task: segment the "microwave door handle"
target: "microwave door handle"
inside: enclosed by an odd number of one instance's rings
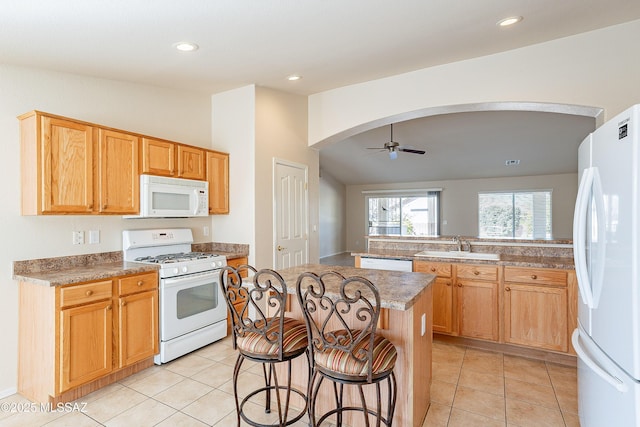
[[[193,209],[192,213],[194,216],[197,215],[199,208],[199,200],[198,193],[199,193],[198,189],[194,189],[192,190],[193,204]]]

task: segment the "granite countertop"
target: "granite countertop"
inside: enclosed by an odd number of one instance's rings
[[[289,293],[296,294],[296,283],[299,276],[305,272],[313,272],[319,275],[325,272],[335,271],[346,277],[353,276],[363,277],[371,281],[379,290],[381,301],[381,307],[404,311],[408,310],[415,302],[422,292],[429,287],[435,278],[432,274],[354,268],[352,267],[312,264],[307,264],[276,271],[284,278]],[[339,295],[339,283],[335,281],[326,281],[327,294]]]
[[[159,265],[123,261],[122,251],[110,252],[49,258],[15,261],[13,263],[13,280],[28,282],[45,286],[58,286],[106,279],[114,277],[155,271],[159,269]],[[213,243],[200,243],[192,245],[192,250],[202,252],[213,252],[225,256],[230,259],[248,256],[249,252],[249,245],[241,244]]]
[[[416,250],[382,249],[377,249],[366,252],[354,252],[350,254],[354,256],[377,258],[384,258],[408,260],[422,260],[434,262],[448,262],[497,265],[537,268],[549,268],[574,270],[574,258],[566,257],[525,256],[523,255],[512,255],[502,254],[499,260],[488,260],[455,258],[451,258],[415,256]]]
[[[13,279],[15,280],[32,283],[45,286],[57,286],[101,280],[119,276],[149,272],[158,271],[159,265],[146,264],[122,261],[99,263],[91,265],[78,265],[71,267],[40,271],[26,271],[18,274],[14,270]]]

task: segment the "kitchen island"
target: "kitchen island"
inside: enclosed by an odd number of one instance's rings
[[[312,272],[319,275],[329,271],[335,271],[346,277],[353,276],[361,276],[371,281],[379,290],[382,308],[378,325],[378,331],[395,345],[398,355],[395,370],[397,382],[397,401],[393,424],[400,426],[417,426],[422,425],[430,404],[432,326],[432,283],[435,278],[432,274],[363,269],[349,267],[311,264],[279,270],[286,283],[288,293],[291,294],[287,316],[303,320],[303,316],[295,295],[297,278],[304,272]],[[293,383],[296,388],[306,389],[308,379],[302,373],[306,372],[306,358],[298,358],[294,363],[294,374]],[[318,398],[317,408],[319,414],[334,406],[332,394],[327,385],[322,396]],[[363,418],[360,414],[347,414],[345,422],[349,425],[359,425]],[[367,402],[374,402],[375,387],[367,386]],[[327,295],[338,294],[338,286],[327,286]],[[349,391],[348,398],[357,399],[356,389]],[[278,375],[285,379],[284,365]]]

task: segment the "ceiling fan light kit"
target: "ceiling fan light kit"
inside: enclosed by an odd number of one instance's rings
[[[377,147],[368,147],[368,149],[375,149],[381,151],[387,150],[389,154],[390,159],[393,160],[398,158],[398,152],[400,151],[409,153],[414,154],[418,154],[423,155],[427,152],[421,150],[400,146],[399,143],[393,141],[393,124],[390,124],[390,141],[384,144],[384,146],[379,148]]]

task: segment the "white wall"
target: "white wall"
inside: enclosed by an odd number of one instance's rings
[[[308,166],[309,233],[309,262],[318,262],[318,215],[319,159],[317,151],[308,147],[307,132],[307,98],[278,91],[259,87],[256,91],[256,138],[255,142],[256,158],[255,166],[256,180],[255,184],[256,216],[256,264],[261,267],[272,267],[274,255],[273,238],[274,234],[273,217],[273,158]],[[315,224],[317,231],[312,231]]]
[[[217,230],[213,229],[213,236],[202,236],[203,225],[211,226],[211,218],[180,220],[124,220],[118,216],[66,216],[24,217],[20,215],[20,152],[18,115],[35,109],[121,129],[204,147],[211,147],[211,108],[209,96],[127,83],[11,66],[0,65],[0,166],[4,182],[0,189],[0,231],[0,323],[3,327],[2,337],[3,349],[0,353],[0,397],[15,392],[17,377],[17,357],[18,285],[12,278],[11,264],[15,260],[19,260],[121,250],[121,230],[129,228],[173,227],[191,227],[197,242],[211,241]],[[101,244],[71,245],[72,230],[85,230],[100,229]]]
[[[216,241],[221,242],[250,244],[249,263],[253,265],[255,261],[255,196],[255,139],[255,86],[251,85],[218,94],[212,96],[212,135],[213,145],[230,154],[230,174],[229,178],[230,194],[230,214],[213,216],[213,222],[216,232]]]
[[[319,184],[319,254],[320,258],[341,253],[346,251],[346,233],[347,229],[346,224],[347,207],[346,202],[346,186],[338,181],[331,175],[322,169]]]
[[[245,87],[212,96],[213,141],[230,153],[230,215],[213,217],[218,240],[250,244],[250,263],[259,268],[273,268],[273,200],[273,159],[276,158],[308,166],[309,216],[310,225],[309,242],[309,261],[318,260],[318,233],[312,231],[313,224],[318,225],[318,152],[307,145],[307,98],[278,91],[250,85]]]
[[[478,236],[478,214],[477,195],[479,191],[516,190],[552,190],[552,229],[555,238],[572,238],[573,209],[578,185],[577,173],[526,177],[459,180],[433,181],[398,184],[352,185],[347,186],[347,240],[346,244],[349,251],[362,251],[366,249],[366,242],[364,238],[367,232],[365,197],[361,192],[367,190],[413,189],[442,188],[441,203],[441,219],[447,221],[447,225],[442,225],[441,235]]]
[[[640,71],[640,61],[637,54],[640,37],[640,20],[624,24],[506,52],[426,69],[322,92],[309,97],[309,145],[333,143],[352,135],[377,126],[383,119],[391,117],[397,120],[433,114],[430,110],[443,106],[492,102],[541,102],[600,107],[605,109],[605,119],[640,101],[640,86],[637,82]]]

